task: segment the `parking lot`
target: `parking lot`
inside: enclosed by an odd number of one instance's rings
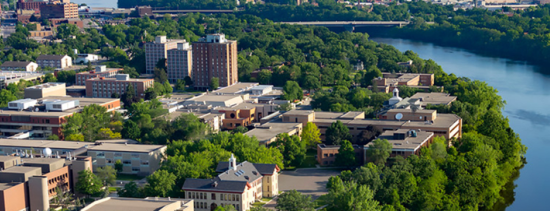
[[[282,172],[279,176],[279,190],[282,191],[296,190],[304,194],[311,195],[312,199],[316,198],[327,193],[326,187],[329,177],[339,175],[341,171],[340,170],[324,169],[309,168],[307,169],[298,169],[294,171],[286,171]]]

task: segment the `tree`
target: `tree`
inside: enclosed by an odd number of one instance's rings
[[[293,109],[293,105],[290,103],[282,103],[284,104],[280,104],[278,107],[274,108],[278,111],[289,111]]]
[[[355,144],[362,145],[364,145],[368,143],[376,137],[380,135],[383,132],[371,125],[369,125],[365,130],[361,131],[358,140]]]
[[[122,164],[121,160],[116,160],[114,167],[117,172],[122,172],[123,170],[123,162]]]
[[[75,185],[75,189],[80,193],[88,195],[88,196],[97,194],[101,192],[102,184],[101,180],[94,174],[89,170],[85,170],[80,172],[79,171],[78,179],[77,183]]]
[[[121,197],[141,198],[143,198],[143,190],[139,188],[139,186],[134,181],[128,182],[130,183],[125,184],[124,188],[119,191],[118,194]]]
[[[280,150],[280,151],[283,156],[284,160],[285,166],[292,166],[296,167],[302,164],[306,157],[306,144],[300,140],[300,137],[295,135],[289,136],[286,132],[281,134],[277,135],[277,140],[270,145],[276,147]]]
[[[321,137],[320,139],[321,134],[320,131],[314,123],[310,122],[308,122],[304,128],[301,135],[301,140],[305,143],[308,148],[314,148],[319,144],[321,143]]]
[[[112,166],[106,166],[98,168],[97,167],[96,173],[97,177],[102,181],[105,186],[112,185],[110,186],[115,185],[115,183],[117,172]]]
[[[307,210],[310,211],[314,210],[312,201],[311,196],[301,194],[301,193],[295,190],[290,190],[290,191],[280,194],[277,200],[276,210],[287,211],[303,211]]]
[[[283,88],[283,93],[282,98],[286,100],[292,101],[297,100],[302,100],[303,98],[303,92],[302,90],[296,81],[287,81]]]
[[[157,82],[161,83],[168,80],[168,78],[166,70],[164,69],[159,68],[155,67],[154,70],[154,78],[155,82]]]
[[[317,90],[321,88],[321,84],[318,77],[312,75],[308,75],[305,79],[303,84],[304,88],[308,89],[309,91],[313,90]]]
[[[258,78],[257,79],[260,84],[271,84],[272,72],[269,70],[263,69],[265,70],[261,70],[258,74]]]
[[[213,211],[237,211],[237,209],[235,209],[233,205],[226,205],[225,206],[221,206],[215,207],[217,208]]]
[[[351,140],[352,138],[351,133],[350,135],[349,130],[341,121],[337,121],[332,123],[330,127],[326,130],[326,143],[330,145],[339,145],[345,140]]]
[[[1,89],[3,90],[0,90],[0,107],[7,107],[9,102],[17,100],[17,96],[12,93],[11,91],[5,89]]]
[[[178,79],[176,83],[176,87],[175,85],[176,90],[183,91],[185,91],[186,87],[186,85],[185,80]]]
[[[146,178],[148,183],[145,187],[145,192],[150,196],[157,196],[166,197],[172,190],[175,184],[176,176],[173,174],[165,170],[157,170],[156,172]]]
[[[215,77],[212,77],[210,81],[209,87],[211,91],[213,91],[217,89],[218,89],[219,85],[219,78]]]
[[[185,84],[188,86],[194,85],[193,84],[193,82],[191,78],[192,77],[186,76],[184,79]]]
[[[386,161],[389,156],[390,156],[392,149],[392,145],[385,139],[376,139],[367,147],[369,147],[366,153],[367,153],[367,159],[371,160],[373,162],[377,165],[383,165]]]
[[[64,82],[70,84],[71,84],[75,83],[75,79],[76,73],[74,70],[66,70],[62,71],[59,71],[57,74],[57,78],[58,82]]]
[[[173,92],[173,89],[168,81],[165,81],[163,85],[164,87],[164,94],[169,94]]]
[[[57,78],[51,73],[47,73],[44,78],[44,83],[53,82],[57,82]]]
[[[131,83],[126,87],[126,91],[122,94],[121,99],[125,107],[129,107],[134,103],[138,101],[139,97],[136,96],[136,92],[134,87]]]
[[[60,140],[58,136],[55,134],[51,134],[53,135],[48,136],[47,140]]]
[[[105,140],[112,139],[119,139],[121,138],[121,134],[118,132],[114,132],[109,128],[101,128],[98,133],[98,138]]]
[[[335,164],[338,166],[352,167],[357,165],[355,153],[354,149],[350,141],[345,140],[341,143],[337,156],[336,154]]]
[[[141,130],[138,124],[132,120],[130,119],[125,122],[124,125],[122,132],[121,131],[122,137],[136,140],[140,138],[141,138]]]
[[[247,132],[248,132],[248,128],[247,128],[243,126],[238,126],[237,128],[233,129],[233,133],[243,133],[243,134]]]
[[[338,177],[331,177],[329,181],[331,183],[327,199],[329,200],[328,208],[327,210],[335,211],[340,210],[360,210],[379,211],[383,209],[379,206],[379,202],[374,199],[374,192],[369,189],[366,185],[359,185],[354,182],[344,182]]]
[[[79,30],[79,29],[76,25],[72,24],[63,23],[57,27],[57,38],[62,39],[66,39],[71,35],[75,36],[78,34]]]
[[[137,78],[139,77],[139,73],[136,70],[136,68],[127,66],[124,66],[123,69],[122,73],[127,74],[129,74],[129,77],[132,78]]]
[[[158,97],[157,93],[153,87],[150,87],[146,90],[144,98],[145,100],[149,100],[156,99]]]
[[[108,128],[111,118],[111,113],[109,113],[105,107],[95,104],[90,104],[92,105],[85,106],[81,113],[76,113],[68,118],[66,123],[63,128],[63,133],[66,137],[66,140],[75,140],[75,139],[80,141],[80,137],[82,137],[82,140],[90,142],[96,140],[98,134],[101,128]]]

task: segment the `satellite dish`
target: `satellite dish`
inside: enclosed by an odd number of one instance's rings
[[[49,148],[45,148],[44,150],[43,148],[43,153],[45,157],[51,157],[52,153],[52,150]]]
[[[419,119],[422,120],[423,119],[422,116],[419,116]]]
[[[401,120],[403,118],[403,114],[401,113],[397,113],[395,116],[395,117],[397,120]]]

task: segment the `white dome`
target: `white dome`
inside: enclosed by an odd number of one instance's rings
[[[50,157],[52,154],[52,150],[50,148],[47,148],[43,149],[43,155],[46,157]]]

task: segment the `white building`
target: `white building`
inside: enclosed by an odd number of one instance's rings
[[[250,163],[246,161],[241,163],[237,164],[233,154],[228,162],[220,162],[217,167],[216,171],[220,174],[212,179],[195,179],[187,178],[182,188],[185,192],[185,198],[194,200],[194,210],[213,210],[219,206],[231,205],[238,210],[249,210],[254,202],[264,197],[272,197],[278,194],[278,173],[280,170],[276,164],[260,164]]]
[[[18,71],[35,72],[38,67],[38,65],[37,64],[33,62],[17,61],[5,61],[0,67],[2,71]]]
[[[77,64],[88,64],[88,62],[95,62],[99,60],[99,56],[95,54],[79,54],[78,53],[77,58],[74,63]]]

